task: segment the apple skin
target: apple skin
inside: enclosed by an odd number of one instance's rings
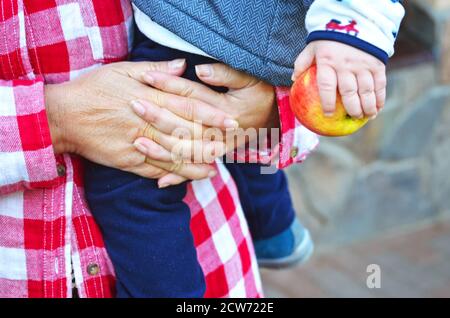
[[[320,135],[332,137],[344,136],[352,134],[360,129],[368,122],[369,118],[356,119],[348,115],[343,105],[340,94],[337,92],[337,98],[336,109],[333,116],[327,117],[323,114],[317,82],[317,66],[313,65],[295,81],[291,89],[290,99],[290,103],[292,110],[301,124],[310,130]]]

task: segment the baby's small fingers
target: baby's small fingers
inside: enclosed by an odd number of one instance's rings
[[[300,54],[297,58],[294,65],[294,72],[292,76],[292,80],[294,81],[311,66],[314,60],[314,50],[312,45],[308,45]]]
[[[373,77],[371,73],[367,71],[368,72],[362,72],[357,75],[358,89],[361,105],[363,109],[364,113],[367,117],[373,117],[377,115],[376,98],[374,89],[375,89],[374,81]]]
[[[379,71],[374,73],[375,92],[376,98],[376,105],[378,109],[379,110],[383,109],[385,104],[386,94],[386,87],[387,83],[386,74],[384,67],[383,69]]]
[[[187,180],[187,179],[181,176],[177,175],[173,173],[168,173],[170,174],[167,174],[158,180],[158,187],[160,188],[164,188],[172,185],[176,185],[181,183]]]
[[[334,113],[336,104],[337,86],[337,78],[335,70],[331,66],[323,64],[317,65],[317,83],[320,97],[324,114],[330,116]]]
[[[339,72],[338,75],[338,83],[339,91],[342,97],[342,101],[347,112],[351,116],[357,118],[362,118],[364,115],[363,111],[361,107],[360,99],[358,93],[358,85],[356,77],[353,73],[349,72]]]

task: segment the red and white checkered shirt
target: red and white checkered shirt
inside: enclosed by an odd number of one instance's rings
[[[132,13],[129,0],[1,0],[0,6],[0,297],[72,297],[71,278],[73,272],[80,297],[114,297],[114,271],[105,249],[101,234],[84,200],[81,159],[70,155],[54,155],[45,109],[43,85],[68,81],[100,65],[126,59],[131,41]],[[250,235],[243,214],[234,182],[222,164],[217,164],[219,174],[214,178],[190,183],[185,200],[192,210],[191,227],[198,253],[198,257],[206,278],[208,297],[257,297],[262,295],[261,284]],[[278,149],[280,153],[279,167],[302,160],[317,143],[317,138],[300,126],[295,120],[289,108],[289,98],[286,90],[278,89],[282,135]]]

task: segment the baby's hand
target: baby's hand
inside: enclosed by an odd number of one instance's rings
[[[321,101],[325,115],[331,116],[335,109],[337,87],[342,97],[343,104],[348,114],[353,117],[360,118],[366,116],[372,118],[376,117],[379,111],[384,107],[386,94],[386,76],[385,65],[379,60],[373,56],[365,52],[345,44],[333,41],[313,41],[302,52],[297,59],[295,63],[295,69],[292,78],[294,80],[311,66],[315,62],[317,65],[317,78]]]

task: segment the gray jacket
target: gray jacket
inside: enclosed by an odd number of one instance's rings
[[[154,21],[214,57],[233,67],[244,71],[275,85],[289,85],[295,59],[302,50],[306,44],[307,32],[304,25],[305,15],[312,0],[133,0],[134,4]]]

